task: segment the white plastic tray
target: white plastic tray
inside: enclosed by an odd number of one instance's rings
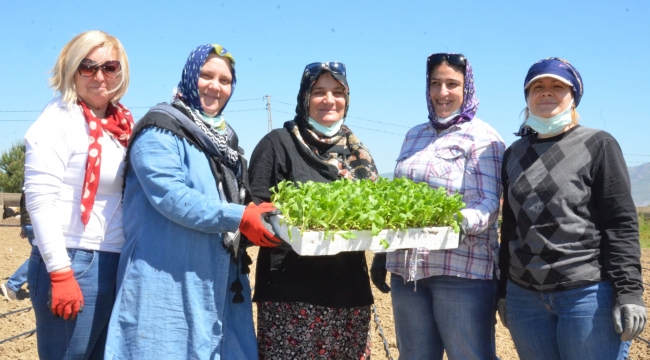
[[[326,239],[324,231],[305,231],[301,236],[299,228],[291,227],[292,235],[289,239],[286,224],[282,224],[280,236],[287,240],[295,252],[301,255],[333,255],[345,251],[362,251],[367,250],[375,252],[387,252],[399,249],[416,248],[425,248],[431,250],[453,249],[458,247],[459,234],[454,232],[453,227],[438,227],[416,228],[401,230],[383,230],[378,235],[373,237],[370,231],[352,231],[358,237],[348,240],[334,233],[329,233]],[[390,244],[387,249],[380,243],[383,238]]]

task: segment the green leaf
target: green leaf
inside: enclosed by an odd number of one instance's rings
[[[352,230],[371,230],[374,236],[384,229],[399,229],[435,226],[451,226],[456,228],[462,219],[460,211],[465,205],[462,201],[462,195],[456,193],[450,194],[442,187],[433,190],[425,183],[416,183],[408,179],[402,178],[391,180],[380,178],[376,183],[369,180],[353,181],[345,179],[329,183],[319,183],[311,181],[304,183],[295,183],[284,180],[271,190],[273,203],[283,212],[286,221],[291,225],[300,227],[301,232],[308,230],[323,230],[329,232],[342,231],[343,238],[350,238]]]

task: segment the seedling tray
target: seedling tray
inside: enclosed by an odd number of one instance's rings
[[[282,224],[280,235],[286,239],[296,253],[307,256],[332,255],[347,251],[363,251],[367,250],[378,253],[394,251],[399,249],[418,248],[424,248],[430,250],[442,250],[458,248],[459,234],[454,232],[453,227],[437,227],[415,228],[400,230],[382,230],[377,236],[372,236],[371,231],[352,231],[357,238],[346,239],[335,232],[313,231],[306,231],[301,234],[299,228]],[[287,235],[289,227],[291,231],[291,236]],[[387,249],[384,245],[383,239],[388,245]]]

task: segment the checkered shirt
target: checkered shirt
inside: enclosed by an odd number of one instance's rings
[[[407,282],[438,275],[455,276],[471,279],[492,279],[494,274],[498,274],[497,264],[499,248],[497,226],[499,203],[502,190],[500,175],[505,145],[503,140],[491,126],[476,117],[472,121],[452,126],[438,134],[429,122],[414,127],[406,134],[395,170],[395,177],[406,177],[416,182],[425,182],[432,188],[445,187],[450,194],[460,192],[467,207],[461,211],[467,221],[466,235],[457,249],[430,251],[422,248],[396,251],[388,253],[387,268],[390,272],[401,275]]]

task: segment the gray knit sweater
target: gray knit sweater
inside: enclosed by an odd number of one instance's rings
[[[525,136],[514,143],[505,152],[502,173],[504,197],[500,258],[501,279],[500,296],[504,298],[507,277],[516,285],[539,292],[561,291],[589,285],[604,280],[610,280],[614,288],[616,304],[634,304],[643,305],[638,224],[636,209],[631,197],[629,176],[619,145],[611,135],[603,131],[578,126],[562,134],[548,139],[537,139],[535,135]]]

